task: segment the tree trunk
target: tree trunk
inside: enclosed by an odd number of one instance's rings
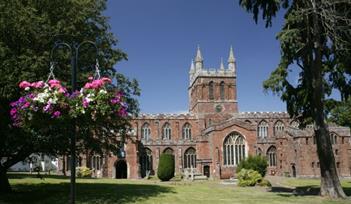
[[[324,107],[323,101],[324,99],[323,76],[322,63],[322,56],[320,22],[316,7],[317,2],[312,0],[312,4],[314,11],[312,19],[313,25],[313,29],[314,57],[312,67],[312,99],[311,103],[313,110],[313,116],[315,123],[315,132],[317,147],[317,152],[319,159],[320,165],[321,181],[321,185],[320,192],[321,196],[326,196],[332,198],[347,198],[342,188],[337,172],[336,168],[334,155],[331,142],[329,135],[329,131],[327,126],[325,122]]]
[[[9,183],[9,181],[7,177],[7,169],[3,168],[0,168],[0,194],[4,193],[8,193],[12,191],[11,187]]]

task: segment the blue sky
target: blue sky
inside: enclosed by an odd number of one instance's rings
[[[110,17],[110,23],[112,31],[120,42],[116,45],[128,54],[128,61],[119,62],[115,65],[115,69],[131,78],[135,78],[139,81],[142,94],[139,99],[141,112],[146,113],[176,113],[188,110],[188,75],[191,59],[194,57],[197,45],[200,45],[204,60],[205,67],[215,68],[219,67],[221,56],[226,63],[230,47],[232,44],[237,62],[237,80],[239,111],[285,111],[287,106],[271,93],[264,93],[262,83],[276,67],[280,58],[279,42],[275,38],[282,26],[282,16],[280,15],[273,21],[273,27],[266,29],[262,21],[257,24],[253,21],[252,16],[239,7],[238,0],[127,0],[109,0],[105,14]]]

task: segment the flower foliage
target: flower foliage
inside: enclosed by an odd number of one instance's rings
[[[77,118],[75,119],[86,119],[94,121],[98,120],[113,119],[117,117],[128,117],[128,107],[123,92],[115,89],[110,78],[104,77],[100,79],[94,79],[89,76],[89,80],[80,91],[69,93],[63,84],[58,80],[53,79],[47,82],[39,81],[31,83],[23,80],[19,85],[20,88],[24,90],[24,94],[18,100],[11,103],[11,109],[10,114],[13,121],[13,125],[18,127],[31,126],[39,120],[50,120],[54,119],[61,120]]]

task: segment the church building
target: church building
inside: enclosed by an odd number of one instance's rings
[[[299,129],[298,122],[290,118],[286,112],[239,112],[237,97],[237,71],[236,60],[232,47],[230,49],[226,68],[221,61],[219,69],[205,69],[201,52],[198,47],[195,58],[190,67],[188,92],[189,100],[189,111],[185,114],[142,114],[132,119],[131,123],[133,130],[127,139],[122,154],[109,154],[102,157],[97,155],[86,155],[82,160],[82,165],[92,168],[97,177],[124,178],[142,178],[148,175],[156,174],[160,155],[162,153],[174,154],[175,158],[175,174],[183,174],[191,168],[199,174],[215,179],[227,179],[235,176],[235,169],[238,164],[249,155],[264,155],[268,161],[267,174],[271,175],[301,177],[318,177],[320,173],[319,164],[316,147],[313,126],[308,126],[304,129]],[[351,148],[350,129],[346,127],[341,127],[329,124],[329,129],[337,168],[340,176],[351,177]],[[65,159],[61,160],[60,171],[69,169],[69,165],[61,165],[69,160]]]

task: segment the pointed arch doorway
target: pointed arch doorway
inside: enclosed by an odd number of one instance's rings
[[[127,179],[127,164],[125,160],[118,160],[115,164],[115,175],[116,173],[115,178],[118,179]]]

